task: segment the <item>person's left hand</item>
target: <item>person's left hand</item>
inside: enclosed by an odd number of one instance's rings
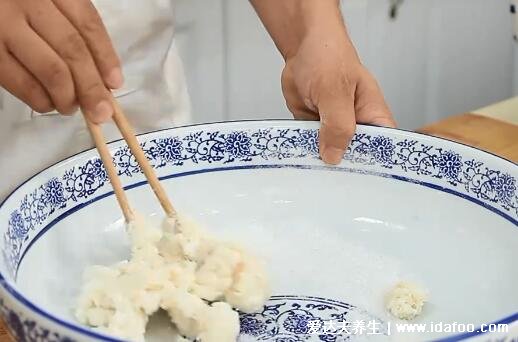
[[[327,30],[319,28],[305,36],[294,55],[286,57],[286,65],[282,74],[282,87],[288,108],[297,119],[316,120],[321,119],[320,138],[320,154],[325,163],[337,164],[342,160],[345,150],[354,134],[356,123],[361,123],[395,127],[395,123],[376,80],[361,63],[353,46],[345,31],[339,28]]]

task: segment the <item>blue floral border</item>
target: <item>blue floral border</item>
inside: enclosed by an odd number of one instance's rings
[[[47,328],[42,326],[37,322],[31,319],[27,319],[22,315],[11,309],[6,305],[3,299],[0,299],[0,314],[7,326],[11,335],[16,341],[25,342],[78,342],[73,339],[52,331]]]
[[[518,194],[516,178],[509,174],[489,168],[482,162],[472,159],[465,159],[459,153],[419,142],[408,138],[399,140],[382,135],[372,135],[361,133],[355,135],[344,157],[347,162],[364,166],[375,165],[385,168],[404,172],[414,176],[427,176],[442,181],[445,186],[452,187],[471,195],[486,204],[498,207],[512,216],[518,216]],[[154,169],[187,164],[214,164],[249,163],[261,160],[274,161],[307,157],[318,158],[318,133],[317,129],[275,128],[250,130],[238,130],[228,133],[219,131],[201,130],[183,136],[175,136],[152,139],[141,144]],[[11,212],[4,238],[3,254],[12,276],[14,276],[24,249],[38,230],[50,217],[70,208],[94,195],[108,183],[107,176],[100,159],[92,159],[81,165],[75,166],[25,195],[18,208]],[[126,145],[115,150],[113,161],[118,169],[119,174],[131,177],[141,173],[139,166]]]
[[[353,335],[325,329],[324,326],[332,322],[362,323],[366,325],[371,322],[377,322],[376,335],[388,335],[387,327],[385,322],[352,305],[332,300],[315,297],[283,296],[273,296],[264,307],[262,311],[257,313],[240,315],[240,336],[252,336],[254,340],[259,341],[304,342],[309,341],[342,342],[350,339]]]

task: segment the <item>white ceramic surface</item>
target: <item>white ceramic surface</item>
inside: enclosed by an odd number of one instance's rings
[[[338,320],[379,322],[381,334],[362,333],[357,339],[387,340],[444,338],[448,340],[498,338],[493,334],[482,333],[436,332],[395,334],[395,322],[383,309],[383,294],[399,280],[412,280],[424,285],[430,291],[430,301],[416,322],[451,324],[455,322],[479,326],[489,322],[512,323],[510,329],[518,323],[518,216],[517,165],[489,154],[452,142],[398,130],[360,126],[343,163],[336,167],[325,166],[317,156],[317,124],[289,121],[254,121],[193,126],[162,131],[142,136],[144,148],[178,209],[195,217],[218,236],[237,241],[267,261],[275,295],[262,313],[242,316],[242,334],[257,339],[277,341],[343,341],[343,337],[308,334],[308,321]],[[111,340],[75,323],[72,313],[84,268],[92,264],[111,264],[128,256],[128,243],[121,215],[95,151],[88,151],[62,162],[35,176],[12,194],[0,208],[0,229],[4,254],[1,263],[0,310],[15,335],[29,342]],[[154,220],[161,219],[161,212],[134,160],[120,141],[111,146],[131,203]],[[148,341],[162,341],[173,332],[160,316],[153,322]]]

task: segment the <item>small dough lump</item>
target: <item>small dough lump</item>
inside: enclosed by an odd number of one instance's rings
[[[409,282],[401,281],[395,285],[395,286],[388,294],[386,298],[386,308],[394,317],[404,320],[412,320],[421,314],[424,305],[428,298],[427,292],[415,284]]]

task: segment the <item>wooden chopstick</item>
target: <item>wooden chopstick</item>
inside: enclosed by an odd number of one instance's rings
[[[176,218],[176,212],[166,193],[148,160],[135,135],[134,131],[116,100],[112,96],[112,102],[114,109],[114,113],[112,118],[137,161],[146,178],[167,216],[171,218]],[[107,173],[120,207],[127,222],[130,222],[133,218],[133,214],[119,177],[115,167],[100,126],[91,122],[88,118],[88,115],[84,115],[86,123]]]
[[[135,135],[134,131],[116,100],[113,98],[112,102],[114,107],[113,119],[118,128],[136,159],[142,170],[147,180],[155,194],[167,216],[171,218],[176,218],[176,212],[166,193],[154,171],[153,167],[150,164]]]
[[[128,200],[113,162],[112,157],[107,146],[100,126],[91,122],[85,114],[84,116],[87,126],[103,163],[115,194],[117,200],[127,223],[133,220],[133,213],[129,205]]]

